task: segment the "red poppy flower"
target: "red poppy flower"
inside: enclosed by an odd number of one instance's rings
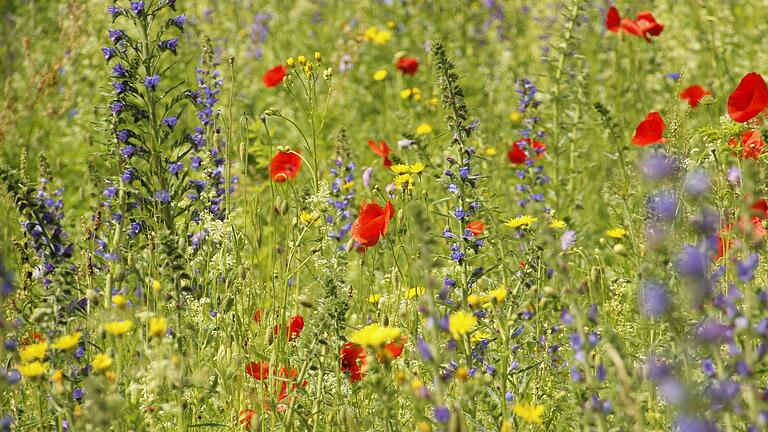
[[[760,155],[764,152],[764,142],[759,131],[753,130],[743,131],[741,138],[741,145],[742,153],[740,157],[743,159],[752,159],[757,160]],[[740,145],[735,137],[729,140],[729,145],[735,149]]]
[[[286,75],[286,70],[283,65],[277,65],[266,72],[263,77],[263,82],[266,87],[270,88],[274,87],[278,85],[282,82]]]
[[[269,376],[269,364],[266,362],[250,362],[246,364],[245,369],[246,373],[254,378],[259,381],[267,379]]]
[[[693,85],[686,88],[679,93],[679,97],[684,100],[687,100],[691,108],[696,108],[701,100],[701,99],[712,94],[701,86],[697,85]]]
[[[388,154],[391,152],[391,148],[388,147],[386,140],[380,140],[378,144],[373,140],[368,140],[368,146],[372,149],[374,153],[384,158],[383,162],[385,167],[388,168],[392,165],[392,161],[388,158]]]
[[[386,344],[383,350],[377,353],[377,359],[380,363],[384,363],[388,361],[399,357],[403,352],[407,337],[403,336],[395,340]]]
[[[396,68],[404,74],[410,75],[414,75],[417,71],[419,66],[419,62],[416,58],[408,57],[402,57],[398,59],[396,64]]]
[[[658,36],[664,30],[664,25],[656,21],[656,20],[652,13],[648,11],[639,12],[635,20],[624,17],[620,22],[622,30],[628,33],[645,38],[647,42],[651,42],[650,36]],[[618,16],[618,11],[615,16],[614,21]],[[606,26],[608,23],[606,20]]]
[[[621,20],[620,15],[618,11],[615,6],[611,6],[607,12],[606,16],[605,23],[607,30],[611,32],[616,33],[620,30],[621,26]]]
[[[252,318],[257,324],[261,322],[261,318],[262,312],[260,308],[257,308]]]
[[[532,158],[537,159],[543,157],[543,154],[546,149],[546,145],[536,140],[532,140],[531,138],[519,139],[514,143],[511,150],[507,154],[509,161],[515,164],[521,164],[525,162],[531,150],[529,149],[534,148],[533,153],[535,153]],[[527,147],[528,151],[524,150],[523,147]],[[527,146],[523,146],[522,144],[527,144]]]
[[[376,245],[381,237],[386,231],[389,221],[393,218],[395,210],[392,204],[389,200],[384,208],[374,202],[362,204],[360,210],[358,218],[354,223],[351,229],[351,235],[354,240],[360,243],[361,247],[368,247]]]
[[[467,224],[466,229],[468,229],[475,237],[482,235],[484,231],[484,226],[483,222],[479,220],[475,220]]]
[[[286,325],[286,336],[289,342],[299,336],[304,327],[304,318],[300,315],[295,315],[289,319]],[[278,326],[276,325],[273,330],[276,335],[278,332]]]
[[[727,102],[728,113],[731,119],[737,122],[743,123],[752,119],[762,112],[768,104],[768,88],[762,76],[754,71],[744,76],[736,88],[730,95]]]
[[[660,143],[665,143],[666,139],[663,137],[663,133],[666,128],[666,126],[662,118],[658,112],[652,112],[647,115],[643,121],[639,123],[632,138],[632,144],[640,146],[645,146]]]
[[[270,176],[274,182],[284,182],[288,179],[293,179],[297,174],[301,166],[302,160],[297,149],[289,152],[278,151],[272,159],[270,166]]]
[[[244,409],[246,410],[242,410],[239,414],[240,418],[240,423],[245,429],[246,430],[250,431],[251,429],[251,424],[253,415],[254,416],[255,412],[251,409]]]
[[[293,380],[298,377],[298,373],[295,369],[283,367],[279,370],[278,377],[282,378],[280,386],[280,391],[278,395],[278,401],[284,400],[287,396],[287,386],[288,382],[291,382],[291,390],[295,391],[297,387],[297,383]],[[308,383],[306,380],[302,382],[301,387],[305,387]]]
[[[347,342],[342,347],[340,351],[341,357],[341,368],[342,372],[348,372],[350,380],[354,382],[360,381],[365,375],[364,370],[366,363],[366,351],[362,346],[351,342]]]

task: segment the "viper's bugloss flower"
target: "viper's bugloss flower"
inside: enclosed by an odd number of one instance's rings
[[[169,19],[169,23],[170,23],[180,29],[183,30],[183,28],[186,23],[187,19],[185,15],[180,15]]]
[[[666,138],[663,137],[663,133],[666,128],[666,126],[661,116],[658,112],[651,112],[646,116],[644,120],[640,122],[636,128],[631,142],[635,145],[644,146],[666,142]]]
[[[282,83],[286,75],[286,68],[282,65],[277,65],[267,71],[264,75],[262,79],[263,82],[266,87],[271,88],[277,86]]]
[[[653,181],[659,181],[667,179],[675,175],[679,168],[679,166],[675,159],[662,152],[653,152],[645,156],[640,165],[640,169],[646,179]]]
[[[151,91],[155,91],[160,82],[160,76],[158,75],[151,75],[153,76],[149,76],[145,77],[144,84],[147,89]]]
[[[178,38],[172,38],[172,39],[160,41],[158,45],[161,51],[166,51],[166,50],[171,52],[174,54],[176,54],[178,46],[179,41]]]
[[[754,118],[762,112],[768,105],[768,88],[762,76],[754,71],[745,75],[734,90],[729,96],[727,103],[728,114],[733,121],[744,123]]]
[[[113,66],[112,73],[115,77],[122,77],[120,78],[126,77],[127,73],[126,69],[125,68],[122,63],[118,63]],[[118,92],[118,94],[120,93],[122,92]]]
[[[418,70],[419,64],[418,59],[410,57],[401,57],[397,60],[396,67],[400,72],[406,75],[415,75]]]
[[[394,216],[395,211],[391,202],[387,201],[386,205],[382,208],[379,204],[373,202],[361,204],[359,214],[351,229],[351,237],[363,247],[370,247],[376,245],[379,241],[380,237],[386,233],[387,227],[390,221]]]
[[[302,160],[297,149],[290,151],[278,151],[273,157],[270,164],[270,178],[276,182],[285,182],[286,180],[295,178],[301,166]]]
[[[643,312],[652,317],[658,317],[666,313],[669,305],[669,298],[666,287],[660,283],[651,281],[645,283],[639,294],[640,305]]]
[[[712,94],[700,85],[692,85],[680,91],[679,96],[682,100],[686,100],[691,108],[696,108],[699,104],[702,99],[706,96],[710,96]]]
[[[101,49],[104,56],[106,62],[108,62],[117,55],[117,51],[114,48],[110,47],[105,47]]]
[[[131,1],[130,4],[130,9],[134,14],[138,15],[142,14],[145,10],[145,2],[143,1]]]
[[[177,118],[173,116],[168,116],[170,117],[166,117],[161,120],[161,123],[166,126],[170,129],[174,129],[176,126],[178,122]]]

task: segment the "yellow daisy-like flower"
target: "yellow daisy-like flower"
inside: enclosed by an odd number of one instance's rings
[[[535,222],[539,219],[528,215],[524,215],[508,220],[504,225],[513,228],[526,228],[531,226]]]
[[[119,336],[124,334],[128,332],[133,326],[133,322],[129,320],[123,321],[117,321],[111,322],[104,324],[104,329],[110,334],[115,336]]]
[[[425,135],[429,134],[433,132],[433,128],[432,127],[429,123],[421,123],[416,129],[416,134],[421,135]]]
[[[422,296],[425,292],[425,288],[423,287],[414,287],[407,290],[405,295],[406,299],[410,299]]]
[[[163,317],[154,317],[149,319],[149,335],[155,337],[161,337],[165,335],[167,331],[168,324],[167,323],[167,319]]]
[[[497,153],[497,149],[493,147],[488,147],[490,148],[485,149],[485,156],[490,157],[492,157],[496,155]]]
[[[386,327],[374,323],[361,328],[350,335],[350,341],[364,346],[377,348],[399,337],[401,333],[401,330],[396,328]]]
[[[384,30],[386,31],[379,31],[374,37],[373,42],[378,45],[384,45],[388,43],[392,38],[392,32],[390,31]]]
[[[468,304],[472,307],[476,307],[485,301],[483,297],[476,294],[470,294],[467,298],[467,300]]]
[[[557,219],[552,219],[550,222],[549,227],[553,229],[561,229],[566,227],[566,223],[564,221]]]
[[[605,234],[609,237],[617,239],[619,239],[626,235],[626,230],[622,228],[614,228],[606,231]]]
[[[408,99],[413,93],[411,89],[409,88],[407,88],[400,91],[400,95],[401,99]]]
[[[500,287],[498,288],[490,291],[488,294],[489,299],[496,302],[496,303],[500,303],[504,301],[507,295],[507,291],[505,287]]]
[[[60,337],[55,340],[52,347],[59,350],[68,350],[77,346],[81,339],[81,332],[73,332],[73,333],[66,335]]]
[[[41,376],[47,372],[49,368],[48,362],[42,363],[39,361],[35,361],[27,364],[20,365],[18,368],[21,375],[27,378],[37,378]]]
[[[128,302],[127,298],[123,295],[119,294],[112,296],[112,301],[114,305],[118,308],[122,309],[126,306]]]
[[[368,302],[375,305],[378,304],[382,297],[381,294],[371,294],[368,299]]]
[[[526,422],[532,424],[543,425],[542,417],[544,410],[544,406],[539,406],[527,403],[521,403],[513,406],[513,413],[520,417]]]
[[[390,166],[390,170],[397,174],[402,174],[406,173],[410,171],[410,167],[406,164],[392,164],[394,165]]]
[[[379,32],[377,27],[373,26],[365,30],[363,37],[365,40],[370,41],[374,40],[374,39],[378,33]]]
[[[387,70],[382,69],[378,70],[374,73],[373,78],[376,81],[381,81],[385,80],[388,74]]]
[[[112,358],[108,355],[103,353],[98,353],[94,358],[92,362],[93,367],[98,371],[102,371],[110,367],[113,362]]]
[[[57,386],[59,386],[63,385],[64,377],[63,371],[59,369],[52,374],[51,379]]]
[[[417,162],[411,165],[410,164],[409,169],[412,174],[418,174],[422,172],[425,168],[425,164],[421,162]]]
[[[387,22],[387,27],[391,29],[394,29],[396,26],[396,22],[391,20]]]
[[[350,182],[344,184],[342,187],[343,190],[347,190],[353,187],[355,183],[354,181],[350,181]]]
[[[511,113],[510,113],[508,117],[510,121],[514,124],[519,124],[522,119],[522,114],[516,111]]]
[[[395,184],[399,187],[407,187],[408,191],[413,189],[413,177],[409,174],[401,174],[397,176],[394,179]]]
[[[305,225],[309,225],[313,222],[314,218],[311,213],[305,211],[301,211],[303,212],[300,212],[299,217],[300,221]]]
[[[454,339],[458,339],[467,333],[476,325],[477,319],[472,313],[462,310],[449,315],[449,330]]]
[[[32,360],[39,360],[43,358],[49,346],[47,342],[38,342],[40,343],[31,344],[24,347],[19,351],[20,359],[24,362],[28,362]]]
[[[155,279],[153,280],[152,281],[151,286],[154,293],[156,294],[160,291],[161,287],[161,282]]]
[[[477,332],[472,335],[471,340],[474,343],[480,342],[484,339],[487,339],[491,337],[490,333],[486,332]]]
[[[434,97],[429,100],[429,104],[434,107],[436,107],[439,103],[439,99],[435,97]]]

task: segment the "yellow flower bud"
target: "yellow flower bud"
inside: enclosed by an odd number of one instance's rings
[[[294,67],[295,63],[293,57],[289,57],[286,62],[287,66],[290,68]]]
[[[301,55],[296,59],[298,59],[298,63],[303,66],[307,63],[307,60],[305,56]]]
[[[320,62],[322,61],[322,57],[320,52],[315,52],[314,55],[315,61],[319,63]]]

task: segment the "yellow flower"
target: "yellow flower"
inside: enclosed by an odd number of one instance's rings
[[[434,97],[429,100],[429,104],[434,107],[438,105],[439,103],[439,99],[435,97]]]
[[[485,150],[485,155],[488,157],[492,157],[496,155],[497,153],[497,149],[493,147],[490,147]]]
[[[374,81],[382,81],[387,78],[388,73],[386,70],[383,69],[376,71],[373,76]]]
[[[112,296],[112,301],[114,305],[119,308],[123,308],[128,302],[127,298],[124,296],[120,294]]]
[[[23,362],[28,362],[32,360],[39,360],[43,358],[49,346],[47,342],[38,342],[40,343],[31,344],[26,346],[21,349],[19,353],[20,357]]]
[[[411,173],[413,174],[417,174],[421,172],[425,169],[425,164],[424,164],[420,162],[416,162],[416,163],[410,165],[409,168]]]
[[[93,367],[98,371],[102,371],[110,367],[113,361],[109,355],[102,353],[98,353],[94,358],[92,362]]]
[[[527,403],[522,403],[513,405],[513,413],[520,417],[527,423],[542,425],[542,417],[544,410],[544,406],[539,406]]]
[[[433,129],[429,123],[422,123],[417,127],[416,132],[416,134],[421,135],[426,135],[432,133]]]
[[[289,68],[293,68],[295,64],[293,57],[289,57],[286,62],[286,63]]]
[[[511,432],[513,431],[512,424],[509,420],[505,420],[502,424],[500,431],[501,432]]]
[[[401,174],[397,176],[394,179],[395,184],[399,187],[407,187],[408,191],[413,189],[413,179],[411,175],[409,174]]]
[[[77,346],[80,341],[81,337],[81,332],[74,332],[70,334],[62,336],[56,339],[53,344],[53,348],[60,350],[68,350]]]
[[[552,219],[550,222],[549,227],[555,229],[561,229],[566,227],[566,223],[564,221],[557,219]]]
[[[350,181],[350,182],[344,184],[342,187],[343,190],[347,190],[353,187],[355,183],[354,181]]]
[[[299,218],[303,224],[308,225],[309,225],[313,222],[314,218],[311,213],[304,211],[302,211],[299,216]]]
[[[512,121],[513,124],[519,124],[522,119],[522,115],[518,112],[511,112],[508,117],[510,121]]]
[[[51,381],[53,381],[56,385],[60,386],[63,385],[64,377],[63,371],[59,369],[54,372],[51,377]]]
[[[401,333],[401,329],[380,326],[379,324],[374,323],[361,328],[350,335],[350,341],[357,344],[370,347],[380,347],[389,342],[399,337]]]
[[[490,334],[486,332],[477,332],[472,335],[471,340],[474,343],[480,342],[484,339],[486,339],[490,338]]]
[[[449,315],[449,329],[454,339],[459,339],[468,332],[476,325],[477,319],[472,313],[462,310]]]
[[[303,55],[299,55],[297,58],[298,63],[303,66],[304,65],[307,63],[306,57]]]
[[[128,332],[133,326],[133,322],[129,320],[123,321],[117,321],[106,323],[103,328],[110,334],[115,336],[119,336],[124,334]]]
[[[506,297],[507,293],[507,291],[505,287],[500,287],[498,288],[490,291],[488,294],[489,299],[496,302],[496,303],[500,303],[504,301]]]
[[[401,174],[406,173],[410,170],[410,167],[406,164],[392,164],[394,165],[390,166],[390,170],[397,174]]]
[[[619,239],[623,237],[626,233],[626,232],[627,231],[622,228],[612,228],[614,229],[610,229],[605,232],[606,235],[612,238]]]
[[[375,305],[380,301],[382,296],[379,294],[371,294],[368,299],[368,302]]]
[[[425,292],[425,288],[423,287],[415,287],[407,290],[405,295],[407,299],[410,299],[418,297],[424,294]]]
[[[149,319],[149,332],[150,336],[157,337],[161,337],[165,335],[167,331],[167,319],[163,317],[154,317]]]
[[[412,90],[409,88],[407,88],[400,91],[400,95],[401,99],[408,99],[412,94]]]
[[[383,31],[380,31],[375,35],[373,40],[375,44],[380,45],[384,45],[388,43],[391,39],[392,37],[392,32],[387,30]]]
[[[372,26],[365,30],[365,31],[363,35],[364,39],[368,41],[374,40],[376,36],[378,33],[378,28],[374,26]]]
[[[21,375],[27,378],[36,378],[41,376],[48,371],[48,363],[42,363],[39,361],[35,361],[27,364],[20,365],[18,368]]]
[[[484,301],[483,297],[480,296],[476,294],[470,294],[467,298],[468,304],[473,307],[475,307],[479,305]]]
[[[159,293],[159,292],[161,288],[161,282],[155,279],[152,282],[151,286],[153,291],[155,294]]]
[[[510,219],[504,225],[513,228],[526,228],[538,220],[538,218],[532,217],[528,215],[524,215],[516,218]]]
[[[314,57],[316,61],[317,63],[318,61],[318,63],[322,61],[322,56],[320,52],[316,52],[314,53]]]
[[[387,27],[391,29],[395,28],[396,26],[396,22],[391,20],[387,22]]]

